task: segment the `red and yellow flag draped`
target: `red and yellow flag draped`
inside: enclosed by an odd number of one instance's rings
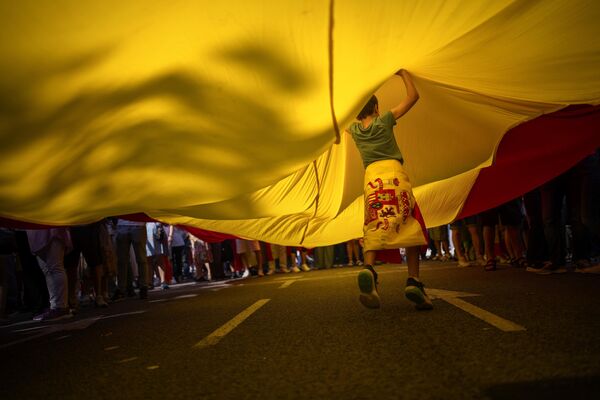
[[[283,244],[313,246],[339,242],[362,235],[362,163],[353,142],[343,134],[335,145],[336,131],[343,131],[373,92],[377,91],[381,110],[396,104],[404,95],[400,79],[391,77],[400,67],[411,71],[421,96],[418,104],[397,124],[396,135],[426,224],[435,226],[508,200],[566,169],[600,145],[599,113],[600,93],[600,2],[590,0],[456,1],[281,1],[72,1],[42,2],[28,0],[0,3],[0,217],[42,224],[78,224],[108,216],[143,212],[159,220]]]

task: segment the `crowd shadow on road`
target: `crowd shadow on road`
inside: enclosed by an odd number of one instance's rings
[[[542,399],[587,399],[600,398],[600,376],[575,377],[550,379],[527,382],[520,382],[500,384],[491,386],[484,390],[485,397],[494,400]]]

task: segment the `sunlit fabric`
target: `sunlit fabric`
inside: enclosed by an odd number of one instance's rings
[[[362,192],[363,165],[351,138],[342,132],[375,90],[383,111],[398,103],[404,95],[401,78],[391,76],[402,67],[411,72],[421,99],[398,123],[395,132],[418,203],[428,227],[448,222],[460,214],[483,169],[494,165],[496,152],[506,133],[523,123],[573,104],[600,104],[600,3],[592,0],[454,1],[233,1],[43,1],[0,2],[0,216],[13,220],[60,225],[90,222],[106,216],[144,212],[155,219],[282,244],[311,246],[335,243],[362,236],[363,205]],[[600,135],[596,117],[575,132],[564,132],[565,143],[584,131],[591,139],[578,142],[572,153],[581,157],[600,145]],[[540,172],[518,188],[522,192],[562,171]],[[477,211],[493,205],[494,196],[485,197],[470,209]],[[556,145],[548,157],[562,157]],[[549,144],[540,139],[538,151]],[[336,126],[342,134],[336,145]]]

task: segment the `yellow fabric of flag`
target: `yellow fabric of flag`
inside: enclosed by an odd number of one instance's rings
[[[410,71],[421,96],[416,106],[398,122],[395,132],[419,206],[429,227],[449,222],[458,214],[481,168],[490,165],[505,131],[525,121],[571,104],[600,104],[600,2],[588,0],[335,1],[147,1],[25,1],[0,3],[0,217],[46,224],[72,224],[90,222],[104,216],[143,212],[159,219],[281,244],[314,246],[335,243],[362,235],[362,163],[351,139],[342,133],[340,144],[334,144],[336,122],[342,132],[374,91],[378,94],[382,111],[398,103],[404,95],[401,79],[392,75],[401,67]]]

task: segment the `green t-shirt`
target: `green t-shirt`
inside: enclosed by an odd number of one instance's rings
[[[371,124],[368,128],[363,128],[360,123],[353,123],[349,129],[362,157],[363,163],[365,168],[370,164],[376,161],[394,159],[398,159],[402,164],[403,160],[402,155],[395,139],[393,131],[393,126],[397,123],[390,110],[384,114],[373,119]]]

